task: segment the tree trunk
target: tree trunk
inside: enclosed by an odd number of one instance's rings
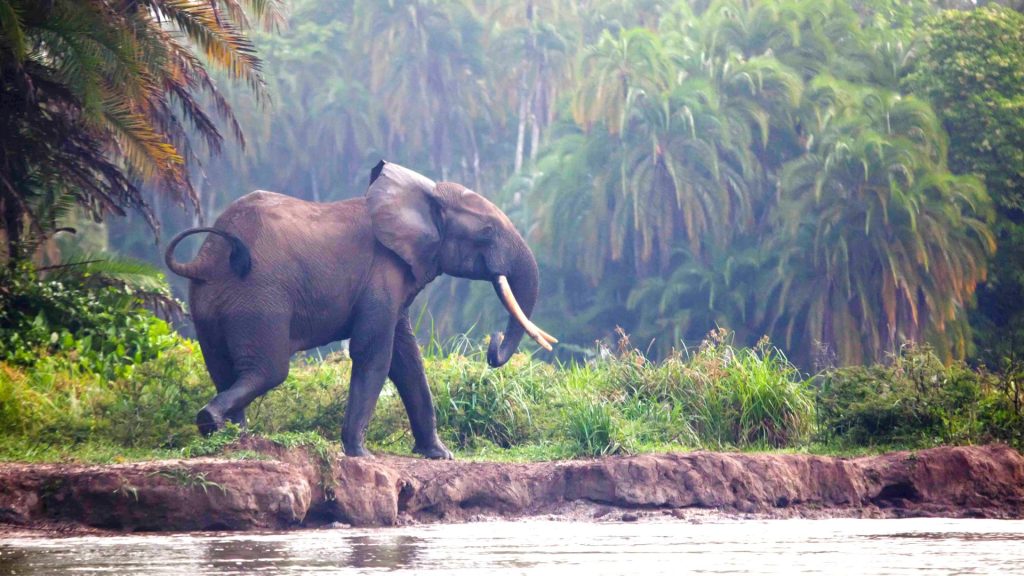
[[[535,162],[540,144],[540,112],[538,109],[538,105],[540,98],[540,84],[539,79],[535,81],[535,86],[532,102],[532,108],[530,116],[531,129],[530,152],[530,159],[532,165]]]
[[[522,82],[519,92],[520,97],[519,100],[517,139],[514,164],[514,172],[519,173],[522,167],[524,151],[525,137],[525,130],[527,121],[528,107],[528,98],[527,91],[524,86],[526,82],[526,73],[524,70],[521,82]]]
[[[22,227],[21,214],[18,208],[17,201],[8,194],[1,198],[3,202],[3,216],[7,247],[7,263],[10,268],[15,268],[21,259],[19,241],[20,243],[21,231]]]

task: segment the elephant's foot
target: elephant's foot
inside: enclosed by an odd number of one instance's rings
[[[440,440],[435,439],[434,444],[427,446],[415,446],[412,451],[429,459],[438,459],[449,460],[453,459],[453,455]]]
[[[351,457],[373,457],[373,454],[361,445],[352,446],[345,443],[344,449],[346,456]]]
[[[196,419],[196,423],[200,433],[204,436],[209,436],[224,426],[224,417],[207,405],[198,412]]]
[[[227,420],[236,424],[243,430],[247,430],[247,421],[244,409],[238,409],[226,415]]]

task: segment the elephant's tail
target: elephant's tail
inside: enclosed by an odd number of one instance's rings
[[[165,253],[165,263],[170,270],[178,275],[195,280],[207,280],[208,267],[206,262],[198,261],[183,263],[174,259],[173,253],[178,243],[184,238],[193,234],[206,232],[215,234],[222,237],[230,243],[231,249],[229,257],[229,265],[233,273],[240,278],[246,277],[250,271],[252,266],[250,250],[240,238],[228,232],[214,228],[206,227],[199,227],[185,230],[175,236],[170,242]]]

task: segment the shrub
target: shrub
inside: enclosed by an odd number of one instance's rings
[[[52,355],[82,369],[111,379],[129,376],[134,366],[155,358],[175,344],[176,340],[167,324],[142,306],[142,302],[128,287],[92,286],[38,278],[30,268],[4,269],[0,273],[0,359],[20,366],[33,366],[42,358]]]
[[[885,445],[928,446],[943,443],[966,443],[997,439],[1010,440],[991,417],[985,419],[978,417],[986,410],[999,411],[992,377],[982,372],[973,371],[960,362],[946,366],[928,347],[907,346],[886,365],[848,367],[831,370],[820,375],[815,382],[819,437],[823,441],[851,445]]]
[[[0,434],[29,438],[38,444],[71,446],[88,441],[108,442],[127,447],[180,447],[196,436],[194,416],[214,389],[206,375],[198,348],[194,343],[175,338],[176,346],[159,357],[140,364],[127,376],[111,381],[101,374],[90,373],[60,357],[43,356],[30,368],[0,364]]]
[[[215,388],[208,377],[199,346],[192,341],[177,338],[177,345],[162,353],[160,357],[138,365],[130,376],[111,382],[113,401],[105,408],[107,417],[110,421],[109,438],[120,445],[132,447],[158,447],[175,448],[183,446],[196,437],[195,414],[215,394]]]
[[[731,441],[738,445],[762,445],[781,447],[797,444],[807,436],[813,424],[813,400],[804,380],[794,366],[790,364],[778,349],[771,347],[766,339],[752,349],[737,349],[728,344],[712,343],[698,354],[710,356],[713,362],[720,359],[723,373],[709,389],[712,400],[704,404],[710,406],[721,405],[721,416]]]
[[[1020,449],[1024,448],[1024,361],[1014,349],[1002,357],[996,374],[990,376],[983,381],[991,384],[979,407],[978,420],[984,424],[985,432],[993,438],[1004,441]]]

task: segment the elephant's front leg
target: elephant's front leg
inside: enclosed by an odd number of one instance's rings
[[[436,428],[436,417],[431,395],[426,378],[421,354],[406,311],[399,318],[395,331],[394,345],[389,376],[396,386],[407,412],[415,441],[413,452],[432,459],[452,459],[452,454],[438,438]]]
[[[353,362],[350,383],[349,396],[342,431],[342,441],[347,456],[373,456],[364,446],[366,431],[391,364],[394,335],[395,316],[381,312],[367,315],[357,322],[350,343],[350,354]]]

